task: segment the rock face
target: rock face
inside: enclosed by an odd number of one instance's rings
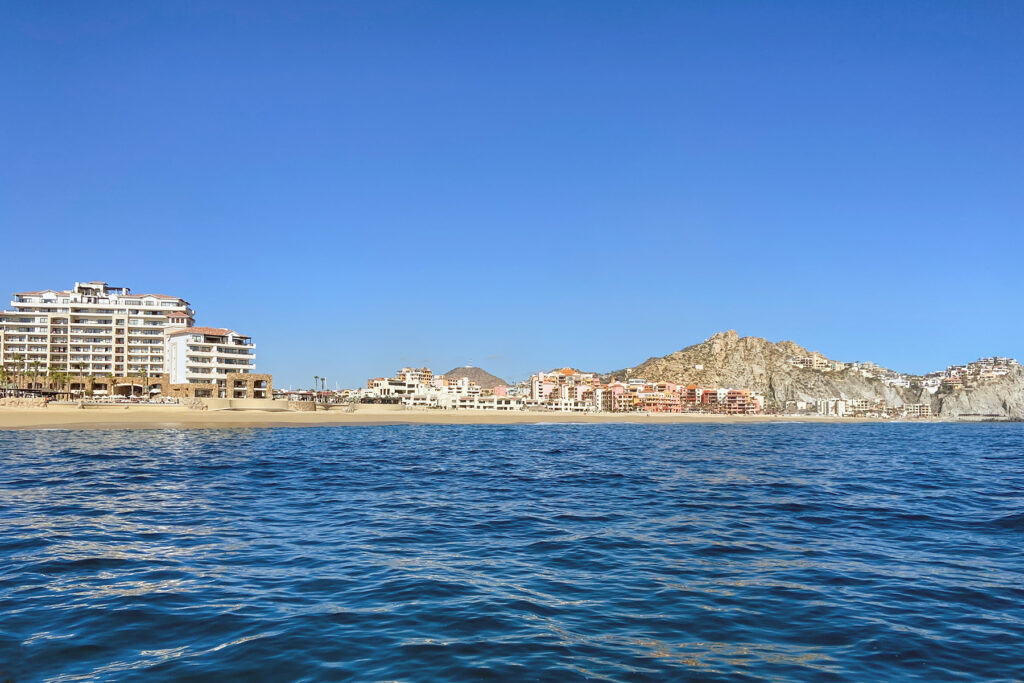
[[[787,401],[833,398],[881,400],[892,406],[919,403],[930,403],[934,415],[945,417],[979,414],[1024,420],[1024,370],[1019,366],[1010,375],[975,388],[930,394],[914,382],[911,388],[889,387],[881,379],[864,377],[858,372],[850,369],[828,372],[795,366],[788,362],[790,358],[812,355],[810,351],[791,341],[772,342],[758,337],[739,337],[735,330],[715,334],[707,340],[660,358],[653,357],[633,368],[608,373],[603,379],[641,378],[657,381],[750,389],[765,396],[768,410],[781,410]]]
[[[181,403],[191,410],[205,411],[209,408],[203,399],[194,397],[186,399]]]
[[[997,418],[1024,420],[1024,367],[1017,366],[1009,374],[981,385],[968,389],[949,391],[940,391],[931,397],[933,413],[946,417],[960,417]]]
[[[509,386],[508,382],[477,367],[464,366],[455,368],[445,373],[444,377],[451,379],[469,378],[483,389],[490,390],[497,386]]]

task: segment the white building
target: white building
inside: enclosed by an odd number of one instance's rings
[[[10,311],[0,311],[0,361],[7,367],[16,367],[22,370],[34,367],[63,371],[73,375],[125,375],[136,372],[147,372],[153,375],[163,372],[166,363],[164,341],[165,330],[186,327],[194,323],[194,314],[187,301],[179,297],[157,294],[132,294],[127,287],[113,287],[104,282],[75,283],[72,290],[45,290],[14,293]]]
[[[454,397],[480,397],[482,388],[467,378],[450,379],[440,375],[436,376],[427,368],[414,369],[403,368],[390,378],[373,378],[368,380],[366,388],[359,392],[359,396],[378,398],[398,398],[403,405],[415,407],[459,407],[449,402],[441,405],[442,399]]]
[[[816,401],[816,408],[819,415],[841,417],[846,415],[848,411],[847,400],[840,398],[830,398]]]
[[[597,409],[592,401],[568,398],[549,399],[541,408],[559,412],[595,412]]]
[[[225,390],[228,373],[250,374],[254,369],[255,347],[250,338],[228,329],[204,327],[188,327],[167,332],[166,370],[171,384],[214,384]]]
[[[930,404],[907,404],[903,406],[904,413],[906,417],[926,418],[931,416],[931,408]]]
[[[442,376],[434,377],[433,388],[438,394],[460,396],[480,396],[482,393],[482,388],[468,378],[464,377],[456,379],[449,379]]]
[[[436,406],[443,409],[471,410],[508,411],[518,411],[524,409],[524,399],[520,397],[514,397],[454,395],[443,395],[437,398]]]
[[[845,370],[846,366],[844,362],[830,360],[815,351],[812,355],[804,357],[794,357],[787,360],[790,364],[805,368],[828,372]]]

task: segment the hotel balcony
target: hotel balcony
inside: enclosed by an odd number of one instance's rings
[[[217,346],[217,352],[239,356],[256,356],[251,352],[255,349],[255,345],[250,344],[243,347],[236,347],[225,345]]]
[[[214,359],[205,359],[193,357],[189,357],[187,362],[189,366],[192,366],[206,368],[225,368],[248,367],[247,365],[239,365],[227,364]]]

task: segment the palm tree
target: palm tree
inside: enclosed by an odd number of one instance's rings
[[[83,372],[86,366],[83,362],[79,362],[74,364],[74,369],[77,370],[80,381],[79,380],[80,391],[82,391],[84,387],[84,382],[82,379],[84,375]]]
[[[325,384],[326,378],[322,376],[321,376],[320,380],[321,382],[321,390],[324,391],[325,391]]]
[[[25,357],[21,354],[15,354],[11,357],[14,362],[14,366],[16,381],[19,389],[22,382],[23,376],[23,369]]]
[[[147,398],[148,394],[148,387],[149,369],[148,364],[144,364],[142,372],[143,372],[143,383],[141,393],[143,399]]]
[[[33,360],[31,364],[31,368],[30,372],[31,382],[30,388],[34,389],[35,387],[37,377],[38,377],[41,365],[38,360]]]
[[[313,389],[314,393],[316,392],[319,380],[320,379],[318,375],[314,375],[314,382]]]
[[[51,388],[55,391],[59,391],[60,387],[61,377],[61,372],[57,367],[53,367],[48,370],[48,377],[50,384]]]
[[[110,397],[114,396],[114,388],[115,376],[113,372],[107,373],[108,386],[107,393]]]

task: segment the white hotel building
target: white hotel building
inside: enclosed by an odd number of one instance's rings
[[[249,338],[229,329],[204,327],[189,327],[168,330],[166,334],[166,351],[169,382],[173,384],[216,384],[224,389],[228,373],[240,373],[247,374],[252,372],[255,346]]]
[[[127,287],[113,287],[104,282],[75,283],[72,290],[45,290],[14,293],[10,311],[0,311],[0,360],[5,368],[26,371],[31,369],[64,371],[73,376],[126,376],[145,373],[151,376],[168,373],[172,382],[210,383],[217,379],[222,386],[227,372],[253,373],[254,346],[249,338],[221,328],[193,328],[195,313],[184,298],[159,294],[133,294]],[[190,340],[189,353],[182,353],[181,340]],[[195,334],[183,334],[198,329],[199,340],[194,340]]]

